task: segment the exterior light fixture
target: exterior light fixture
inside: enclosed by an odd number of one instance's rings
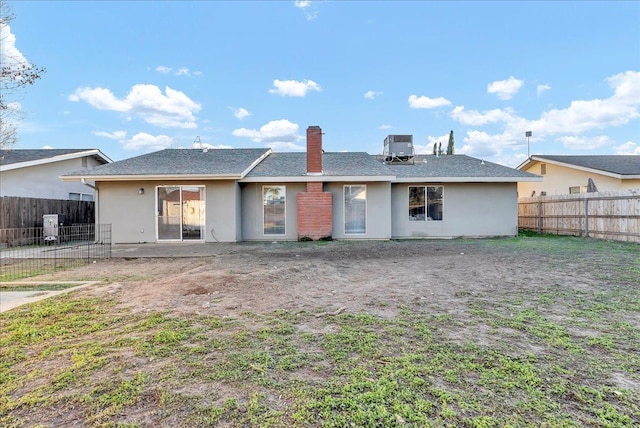
[[[532,135],[532,131],[527,131],[525,132],[525,136],[527,139],[527,145],[528,153],[528,157],[530,157],[530,151],[529,146],[530,148],[529,141],[529,140]]]
[[[141,195],[143,195],[145,191],[144,188],[140,187],[142,188],[139,188],[138,193]]]

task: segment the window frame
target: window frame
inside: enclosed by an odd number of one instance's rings
[[[286,185],[262,185],[261,189],[262,221],[262,233],[264,237],[282,236],[286,236],[287,224],[287,208]],[[283,189],[282,190],[284,200],[283,205],[284,205],[283,220],[284,218],[283,233],[267,233],[265,225],[265,215],[266,201],[265,196],[267,188],[277,188],[275,187]]]
[[[425,220],[430,221],[444,221],[444,216],[445,218],[444,211],[445,213],[444,201],[445,185],[426,185],[426,203]],[[441,188],[440,197],[440,206],[441,204],[440,217],[442,218],[437,219],[431,218],[430,220],[429,211],[430,200],[429,195],[429,188]]]
[[[94,196],[94,195],[89,193],[75,192],[69,192],[68,195],[69,200],[76,201],[93,202],[95,201]],[[72,199],[71,195],[78,195],[78,199]],[[86,199],[86,197],[88,197],[91,199]]]
[[[427,185],[407,185],[408,193],[408,216],[410,222],[423,222],[427,220],[426,212],[427,210]],[[422,218],[415,218],[411,215],[412,205],[411,206],[412,198],[411,200],[412,195],[411,188],[422,188],[422,206],[421,204],[422,211]]]
[[[368,204],[367,185],[365,184],[344,184],[343,187],[343,226],[345,235],[366,235],[367,233]],[[353,188],[358,187],[364,188],[365,195],[364,204],[364,232],[359,232],[347,231],[347,207],[346,194],[347,196],[346,188]]]

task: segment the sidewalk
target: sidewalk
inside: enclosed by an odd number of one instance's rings
[[[78,284],[77,286],[68,288],[62,290],[42,291],[2,291],[2,287],[0,287],[0,313],[5,312],[14,308],[22,305],[39,301],[53,296],[70,292],[76,290],[99,283],[99,281],[67,281],[43,282],[18,281],[9,283],[0,283],[0,285],[23,286],[35,285],[58,284],[62,283],[67,284]]]

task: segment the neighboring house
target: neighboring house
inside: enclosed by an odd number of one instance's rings
[[[544,195],[555,195],[587,192],[590,178],[598,192],[640,188],[640,156],[636,155],[534,155],[516,168],[521,171],[537,174],[543,177],[543,182],[522,182],[518,184],[518,197],[526,197]]]
[[[360,153],[324,153],[322,149],[322,130],[316,126],[307,128],[307,153],[272,153],[270,149],[168,149],[69,174],[62,178],[66,181],[91,180],[96,182],[97,196],[96,223],[112,224],[113,243],[128,243],[190,240],[212,242],[315,239],[380,239],[426,237],[456,237],[513,236],[517,234],[517,182],[522,181],[541,181],[539,176],[461,155],[441,156],[417,155],[412,163],[386,163],[383,157]]]
[[[94,200],[94,191],[92,187],[85,185],[81,182],[64,182],[60,179],[61,175],[84,168],[87,169],[113,162],[97,149],[13,149],[11,150],[0,150],[0,196],[12,196],[37,198],[73,200]]]

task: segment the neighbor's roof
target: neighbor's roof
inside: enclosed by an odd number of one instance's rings
[[[323,175],[307,175],[306,153],[302,152],[294,153],[272,153],[251,171],[242,181],[247,182],[302,181],[365,181],[390,181],[394,178],[392,172],[365,152],[323,152]]]
[[[429,181],[445,182],[510,182],[533,181],[543,181],[540,176],[464,155],[445,155],[441,156],[429,155],[416,155],[413,164],[397,164],[385,162],[385,166],[396,176],[395,182],[411,182],[424,181],[426,177]],[[380,158],[378,162],[384,162]]]
[[[270,149],[166,149],[104,165],[88,170],[84,170],[62,175],[63,181],[71,181],[75,179],[82,178],[93,180],[104,180],[121,181],[134,179],[138,180],[167,179],[175,178],[180,179],[190,178],[215,179],[238,179],[243,177],[258,163],[271,152]]]
[[[102,163],[108,163],[113,162],[98,149],[11,149],[9,150],[0,150],[0,170],[4,171],[44,164],[56,162],[88,156],[92,156]]]
[[[542,162],[553,163],[571,167],[582,170],[602,173],[620,178],[640,178],[640,155],[534,155],[516,168],[522,169],[535,162]]]

